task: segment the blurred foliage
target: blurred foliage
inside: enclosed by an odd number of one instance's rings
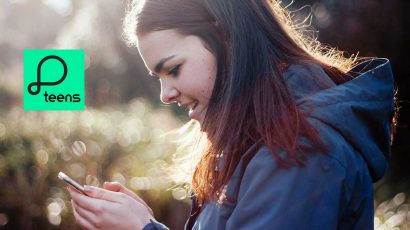
[[[59,171],[65,172],[80,183],[98,186],[105,181],[117,181],[135,191],[153,208],[157,219],[164,222],[172,228],[181,229],[188,215],[189,203],[186,190],[180,187],[175,187],[170,177],[164,172],[176,148],[170,135],[163,134],[181,125],[168,110],[160,109],[153,110],[142,98],[121,106],[107,107],[98,110],[90,109],[84,112],[24,112],[18,106],[2,114],[0,121],[0,224],[11,229],[46,229],[56,225],[60,229],[69,229],[78,228],[73,217],[68,194],[65,190],[66,184],[56,178]],[[410,202],[404,193],[399,193],[393,199],[381,202],[375,201],[375,229],[410,229]]]
[[[174,144],[163,132],[175,128],[181,124],[173,115],[165,110],[154,110],[146,103],[140,100],[135,100],[121,107],[110,107],[99,110],[89,109],[84,112],[25,112],[20,108],[15,107],[6,113],[0,119],[0,226],[5,222],[9,222],[8,226],[14,229],[44,229],[49,225],[60,225],[60,229],[71,229],[74,225],[68,194],[65,190],[66,184],[58,179],[57,175],[59,171],[65,172],[80,183],[98,186],[105,181],[117,181],[140,194],[152,207],[160,220],[167,222],[172,226],[176,225],[175,221],[188,216],[188,204],[179,204],[175,205],[173,200],[181,200],[187,197],[186,191],[181,188],[170,189],[173,185],[172,181],[164,172],[164,168],[175,150]],[[166,209],[171,206],[177,209],[170,212]]]

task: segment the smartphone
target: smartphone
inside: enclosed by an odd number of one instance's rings
[[[58,178],[64,181],[74,188],[77,191],[82,194],[87,195],[84,191],[84,190],[83,186],[82,186],[71,178],[64,173],[60,171],[58,174]]]

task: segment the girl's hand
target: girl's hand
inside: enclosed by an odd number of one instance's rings
[[[125,187],[121,184],[117,182],[104,182],[103,187],[104,189],[116,192],[121,192],[126,194],[133,198],[139,202],[146,206],[146,207],[150,212],[152,216],[154,216],[153,213],[152,209],[146,204],[146,202],[133,192]]]
[[[88,196],[81,194],[74,190],[69,185],[68,190],[72,198],[71,201],[74,215],[78,224],[86,229],[141,229],[150,222],[150,219],[154,219],[151,210],[147,208],[145,202],[141,203],[136,197],[132,197],[126,193],[120,192],[115,192],[100,188],[89,186],[83,186]]]

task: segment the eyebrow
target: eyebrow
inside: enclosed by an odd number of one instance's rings
[[[177,55],[171,55],[171,56],[164,58],[163,58],[155,65],[154,70],[154,71],[158,73],[159,72],[162,70],[163,66],[165,63],[166,62],[175,57]],[[150,75],[155,76],[155,74],[150,71],[149,73]]]

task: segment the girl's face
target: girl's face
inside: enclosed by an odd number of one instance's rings
[[[201,39],[196,36],[185,36],[181,35],[171,28],[170,30],[154,31],[138,37],[138,49],[145,64],[151,75],[159,78],[161,85],[161,99],[163,103],[168,104],[175,102],[180,106],[188,109],[189,117],[198,121],[202,124],[208,105],[214,85],[217,69],[217,65],[215,57],[204,45]]]

